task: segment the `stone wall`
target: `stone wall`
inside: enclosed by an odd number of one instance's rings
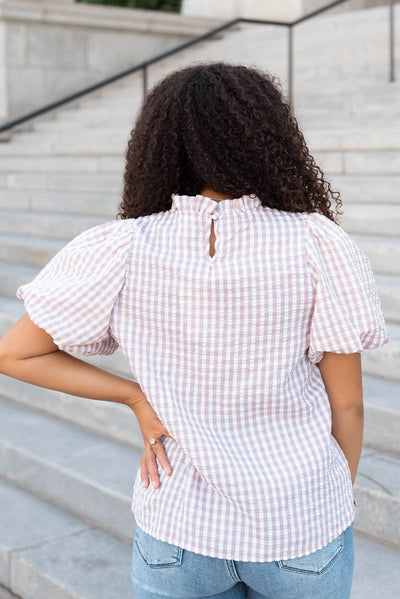
[[[175,46],[219,24],[221,19],[191,17],[173,13],[76,3],[71,0],[0,0],[0,121],[4,122],[49,103]]]
[[[226,19],[238,17],[268,19],[291,21],[306,13],[325,5],[329,4],[332,0],[287,0],[279,2],[275,0],[263,0],[262,2],[258,0],[183,0],[182,11],[184,15],[207,17],[216,16],[220,16]],[[331,10],[331,14],[348,10],[353,10],[361,8],[387,4],[387,0],[352,0],[342,5]]]
[[[278,2],[275,0],[264,0],[261,2],[258,0],[183,0],[182,7],[182,14],[186,15],[206,17],[219,15],[225,19],[238,17],[268,19],[273,19],[289,21],[300,16],[302,9],[302,4],[303,0],[285,0],[285,2]]]
[[[342,5],[330,10],[329,14],[339,13],[348,10],[353,10],[372,7],[382,5],[386,5],[388,4],[387,0],[351,0],[348,2],[346,2]],[[303,0],[303,10],[305,14],[326,5],[330,3],[331,0]]]

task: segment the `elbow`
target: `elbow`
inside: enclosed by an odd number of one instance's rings
[[[6,374],[7,370],[8,370],[7,365],[9,360],[8,359],[7,355],[6,355],[1,352],[0,353],[0,374]]]
[[[362,400],[360,401],[356,401],[333,406],[331,404],[332,411],[335,412],[347,413],[360,418],[364,418],[364,405]]]
[[[12,361],[12,357],[6,347],[4,343],[3,344],[0,339],[0,374],[7,374],[10,370],[10,365]]]

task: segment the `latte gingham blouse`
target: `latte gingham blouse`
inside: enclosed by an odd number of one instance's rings
[[[316,213],[292,213],[264,207],[256,195],[217,201],[202,195],[191,196],[172,194],[171,209],[133,219],[111,221],[84,231],[58,252],[33,280],[17,289],[33,322],[47,331],[61,350],[83,355],[110,354],[120,345],[141,388],[172,437],[162,439],[173,471],[170,477],[159,467],[161,486],[144,488],[138,468],[134,484],[132,508],[137,524],[153,537],[207,556],[246,561],[274,561],[302,556],[317,550],[334,539],[354,521],[353,491],[348,463],[332,433],[330,403],[317,365],[325,352],[352,353],[381,346],[389,340],[370,262],[347,233],[326,217]],[[209,255],[210,222],[214,221],[215,255]]]

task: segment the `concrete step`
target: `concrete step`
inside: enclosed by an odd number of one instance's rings
[[[398,175],[342,175],[337,174],[329,177],[332,187],[336,191],[340,191],[344,209],[346,209],[348,203],[353,204],[374,204],[378,203],[387,204],[400,204],[400,176]]]
[[[70,126],[56,129],[50,128],[48,132],[32,131],[28,133],[20,134],[25,136],[25,140],[15,137],[8,143],[0,144],[0,156],[36,156],[40,155],[51,156],[61,155],[66,156],[79,156],[88,154],[96,156],[115,156],[120,159],[124,159],[124,152],[131,129],[126,127],[120,128],[105,128],[100,131],[96,128],[76,128],[76,135],[71,136]]]
[[[339,104],[329,109],[310,110],[307,106],[298,106],[295,92],[294,95],[294,111],[301,130],[306,134],[308,130],[315,129],[337,128],[341,129],[353,127],[358,127],[362,128],[368,125],[371,129],[396,127],[400,126],[400,108],[391,108],[385,113],[380,107],[372,108],[365,112],[353,111],[345,107],[342,109]],[[323,85],[322,79],[320,84]]]
[[[121,542],[80,520],[61,511],[52,505],[0,479],[0,491],[1,505],[8,507],[0,511],[0,582],[4,590],[9,589],[16,596],[22,599],[109,599],[133,597],[133,587],[130,580],[131,546]]]
[[[387,322],[387,328],[389,335],[389,342],[379,349],[369,350],[365,350],[362,355],[363,372],[368,375],[380,378],[391,380],[400,381],[400,372],[399,368],[400,360],[400,325]]]
[[[397,599],[400,586],[400,553],[391,549],[375,543],[360,535],[356,529],[354,536],[355,557],[354,562],[354,569],[352,589],[350,599],[367,599],[379,596],[383,588],[385,591],[385,599]]]
[[[341,224],[346,231],[351,234],[374,235],[400,237],[400,205],[378,203],[372,204],[361,204],[346,202],[343,206],[343,214],[339,219]]]
[[[34,172],[24,172],[17,171],[8,173],[0,173],[0,189],[41,190],[54,190],[58,191],[63,190],[74,191],[111,193],[116,197],[120,197],[122,189],[123,180],[122,173],[86,173],[82,171],[73,173],[65,172],[42,172],[38,173]]]
[[[134,524],[131,511],[131,496],[136,473],[140,466],[140,458],[143,453],[77,429],[55,419],[11,404],[0,399],[0,453],[1,457],[0,476],[12,483],[68,512],[124,542],[130,543],[134,529]]]
[[[364,374],[363,377],[363,387],[365,414],[364,421],[364,445],[368,447],[391,453],[400,456],[400,404],[399,400],[400,396],[400,382],[391,381],[369,376]]]
[[[130,542],[133,530],[130,506],[133,480],[140,465],[141,453],[76,429],[52,418],[15,406],[3,399],[0,403],[0,456],[0,476],[8,481],[99,528],[125,542]],[[356,499],[359,505],[355,526],[357,530],[400,549],[400,528],[393,525],[399,521],[400,499],[399,483],[400,479],[400,458],[377,450],[365,449],[360,462],[359,472],[354,489]]]
[[[49,213],[35,213],[31,212],[0,210],[0,233],[9,234],[13,231],[18,231],[19,235],[25,235],[55,239],[62,239],[68,241],[80,233],[94,226],[104,223],[110,219],[91,216],[62,215]]]
[[[10,264],[6,262],[0,262],[1,295],[11,299],[15,299],[16,290],[19,286],[32,280],[38,273],[40,269],[22,264]]]
[[[400,275],[400,238],[371,235],[352,234],[351,236],[365,253],[369,258],[374,272],[379,274]]]
[[[40,268],[44,266],[65,244],[65,240],[59,240],[39,238],[15,235],[0,234],[0,260],[14,265],[22,264],[28,266]]]
[[[73,148],[75,152],[79,152],[79,145],[85,152],[87,147],[95,148],[94,143],[102,144],[101,153],[107,147],[106,143],[107,135],[109,136],[109,154],[117,151],[122,152],[129,139],[130,132],[133,127],[132,112],[125,117],[121,113],[117,117],[104,122],[101,115],[95,118],[83,121],[78,119],[35,122],[34,130],[27,132],[20,132],[12,139],[21,146],[25,142],[30,143],[33,134],[38,141],[38,148],[47,146],[51,149],[59,147],[61,151]],[[94,148],[94,153],[98,152]]]
[[[367,148],[370,150],[400,150],[400,129],[397,125],[390,127],[370,128],[367,123],[365,127],[353,127],[337,129],[327,128],[316,128],[312,129],[308,128],[305,134],[306,140],[311,152],[318,151],[328,151],[332,150],[353,151],[358,150],[363,151]],[[300,100],[297,96],[297,109],[299,109]],[[400,93],[398,99],[400,98]]]
[[[76,428],[120,444],[122,443],[138,451],[142,451],[143,441],[140,427],[135,417],[132,417],[124,406],[111,402],[93,401],[30,385],[4,375],[0,375],[0,395],[12,403],[58,419]],[[124,373],[125,378],[130,378],[134,381],[134,376]],[[111,368],[103,365],[104,369],[111,370]],[[119,349],[118,354],[123,358],[122,353]]]
[[[348,81],[339,83],[340,78],[336,76],[333,81],[339,85],[339,89],[334,89],[330,86],[325,87],[318,93],[316,93],[317,81],[304,83],[301,72],[297,76],[297,88],[293,89],[296,96],[296,110],[301,112],[322,111],[329,109],[336,111],[341,107],[344,113],[349,113],[362,115],[365,117],[372,114],[379,115],[379,107],[383,104],[388,106],[389,115],[398,114],[398,107],[397,105],[399,93],[399,89],[396,83],[392,84],[388,81],[375,82],[374,86],[367,90],[362,83],[358,86],[350,86]],[[336,99],[340,95],[342,100],[339,104]],[[326,80],[325,76],[319,79],[319,83],[323,80]],[[367,96],[369,101],[364,101]],[[356,130],[354,135],[358,136]],[[356,75],[353,79],[357,80]]]
[[[355,528],[372,538],[386,543],[396,549],[400,550],[400,457],[392,454],[365,447],[363,447],[359,466],[354,487],[354,494],[358,507]]]
[[[9,172],[16,172],[20,173],[29,172],[61,173],[65,172],[70,173],[77,172],[98,173],[122,173],[124,164],[122,156],[121,157],[105,155],[101,156],[92,156],[83,154],[76,156],[55,156],[51,155],[29,156],[25,156],[21,160],[21,156],[9,157],[2,157],[0,161],[0,171]]]
[[[332,151],[318,150],[313,152],[314,159],[328,175],[347,174],[364,174],[368,175],[372,173],[375,175],[398,175],[400,172],[400,150],[383,150],[379,151],[366,149],[362,151]]]
[[[111,103],[97,106],[96,104],[83,106],[78,109],[70,109],[66,107],[57,111],[56,115],[56,119],[63,123],[72,122],[77,122],[89,126],[94,124],[98,124],[102,122],[111,123],[122,123],[128,127],[132,128],[136,119],[142,100],[141,96],[137,95],[128,103],[115,106]],[[46,130],[39,126],[37,130]]]
[[[97,192],[77,192],[65,190],[58,191],[54,190],[50,191],[39,190],[17,189],[0,189],[0,209],[14,211],[44,212],[87,216],[106,216],[112,219],[116,216],[120,199],[113,194]]]
[[[400,324],[400,277],[392,275],[383,275],[375,274],[375,279],[377,283],[380,298],[385,318],[390,322]]]

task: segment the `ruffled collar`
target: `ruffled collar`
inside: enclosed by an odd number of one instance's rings
[[[199,194],[192,196],[187,195],[171,194],[172,202],[171,211],[182,210],[193,210],[200,213],[211,214],[215,212],[220,214],[225,213],[239,213],[248,211],[248,210],[257,208],[261,205],[261,201],[255,194],[243,195],[238,198],[230,199],[214,200],[206,196]]]

